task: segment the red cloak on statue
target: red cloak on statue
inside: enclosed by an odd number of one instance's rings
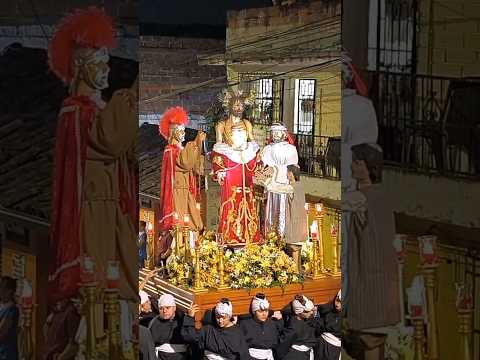
[[[73,96],[66,99],[63,104],[58,118],[54,156],[53,190],[52,209],[50,232],[50,253],[54,255],[49,274],[49,294],[53,302],[76,296],[79,286],[82,251],[80,237],[80,223],[83,181],[89,133],[96,115],[97,106],[89,97],[81,96]]]
[[[259,150],[259,145],[250,141],[246,150],[242,151],[236,151],[226,144],[215,144],[212,157],[213,161],[212,164],[215,181],[222,173],[226,174],[221,185],[221,200],[219,226],[218,231],[223,237],[224,243],[235,244],[243,244],[249,242],[260,242],[259,221],[255,203],[253,185],[253,176],[259,160],[258,156]]]

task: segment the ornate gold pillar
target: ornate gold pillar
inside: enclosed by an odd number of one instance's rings
[[[457,313],[459,321],[459,332],[461,339],[460,346],[460,350],[458,360],[473,360],[471,350],[471,346],[472,326],[473,313],[474,313],[473,309],[457,309]]]
[[[105,312],[107,319],[107,326],[109,357],[111,359],[123,359],[123,354],[121,341],[120,326],[120,313],[121,311],[119,301],[119,293],[118,289],[105,289],[104,296]]]
[[[423,355],[424,347],[423,348],[424,340],[424,321],[423,317],[412,317],[412,323],[414,327],[414,359],[417,360],[424,360],[424,353]]]

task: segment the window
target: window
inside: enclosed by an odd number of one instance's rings
[[[250,119],[254,124],[265,125],[270,125],[274,122],[282,122],[283,112],[283,80],[276,80],[268,78],[272,74],[266,74],[251,73],[247,74],[241,74],[241,79],[244,83],[244,87],[250,91],[254,91],[255,95],[255,102],[251,110]],[[262,74],[265,78],[261,78]]]
[[[315,80],[301,79],[295,79],[295,95],[294,124],[294,133],[301,135],[313,135],[314,131],[315,107],[315,88],[316,82]]]

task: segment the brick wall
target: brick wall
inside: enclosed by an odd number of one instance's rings
[[[480,11],[480,0],[443,0],[434,2],[434,26],[433,75],[452,76],[458,77],[467,76],[480,76],[480,71],[478,65],[480,61],[480,21],[478,15]],[[418,73],[427,73],[428,26],[429,16],[428,1],[420,1],[420,31],[418,37],[419,54]]]
[[[104,7],[107,13],[115,17],[120,19],[122,23],[134,24],[138,24],[137,13],[138,0],[50,0],[34,1],[35,8],[32,7],[32,2],[25,0],[2,0],[0,3],[0,24],[33,24],[37,23],[36,14],[41,19],[42,23],[49,24],[56,23],[63,14],[76,8],[83,8],[94,5]]]
[[[161,112],[170,106],[183,105],[191,114],[203,115],[214,100],[216,95],[226,84],[226,80],[221,78],[226,76],[225,66],[218,66],[198,65],[197,56],[204,54],[224,53],[225,40],[210,39],[186,38],[161,36],[141,37],[140,58],[140,65],[141,79],[140,92],[142,101],[154,97],[162,97],[151,103],[140,102],[140,113]],[[179,94],[175,94],[191,87],[218,78],[218,80],[204,86]]]

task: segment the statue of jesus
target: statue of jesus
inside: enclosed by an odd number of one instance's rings
[[[224,120],[219,122],[216,127],[216,142],[214,146],[212,159],[213,177],[221,186],[221,198],[220,215],[218,232],[222,235],[225,242],[231,244],[240,244],[254,242],[258,242],[260,238],[258,215],[256,211],[253,187],[253,175],[259,161],[259,145],[254,141],[252,124],[248,120],[243,118],[244,106],[251,101],[249,96],[240,90],[229,90],[224,92],[222,102],[228,113],[228,117]]]

